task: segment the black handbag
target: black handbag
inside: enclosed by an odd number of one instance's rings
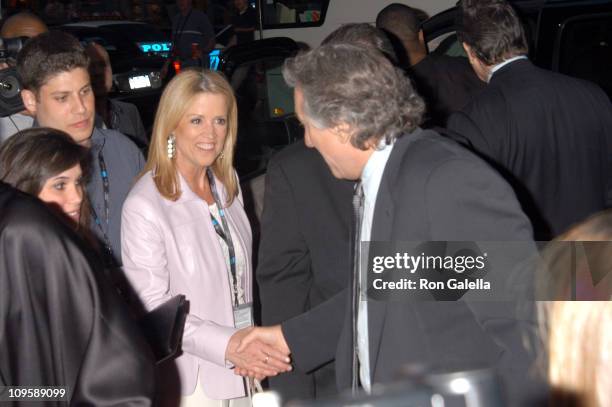
[[[182,337],[185,323],[188,312],[189,303],[184,295],[177,295],[172,298],[143,316],[140,321],[141,328],[155,356],[156,362],[158,364],[169,359],[177,357],[181,352]]]

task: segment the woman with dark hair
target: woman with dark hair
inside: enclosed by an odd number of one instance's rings
[[[0,180],[26,193],[36,196],[70,219],[79,231],[87,231],[88,207],[84,192],[83,175],[88,158],[88,149],[75,143],[70,136],[61,131],[48,128],[33,128],[19,132],[0,145]]]

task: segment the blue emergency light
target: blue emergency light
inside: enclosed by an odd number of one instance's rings
[[[213,49],[209,54],[209,68],[214,71],[218,70],[218,68],[220,61],[220,49]]]
[[[139,42],[137,44],[140,49],[143,53],[147,53],[166,54],[171,51],[172,43],[170,42]]]

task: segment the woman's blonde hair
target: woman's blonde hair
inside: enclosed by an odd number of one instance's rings
[[[603,407],[612,405],[612,301],[556,301],[547,303],[548,347],[549,354],[548,377],[552,390],[551,406]]]
[[[540,312],[543,317],[549,354],[547,375],[552,388],[552,395],[551,405],[560,406],[601,407],[612,405],[612,301],[552,301],[541,304]],[[595,215],[558,237],[555,241],[612,241],[612,211],[608,210]],[[575,267],[605,268],[610,269],[610,250],[595,251],[589,262],[576,262]],[[560,281],[556,288],[567,292],[566,285],[570,283],[568,272],[570,262],[565,254],[561,255],[558,246],[555,250],[559,260],[555,271],[561,271]],[[577,269],[576,274],[581,271]]]
[[[238,184],[233,167],[234,148],[237,135],[237,109],[235,97],[231,86],[221,74],[213,71],[196,69],[187,69],[179,74],[170,81],[163,93],[156,114],[147,161],[143,173],[151,171],[157,188],[161,195],[170,200],[175,201],[181,196],[180,184],[174,159],[168,158],[167,149],[169,138],[187,111],[194,98],[201,93],[213,93],[225,96],[228,106],[228,130],[223,149],[211,167],[216,177],[221,181],[227,192],[227,200],[226,205],[230,205],[233,200],[238,194]]]

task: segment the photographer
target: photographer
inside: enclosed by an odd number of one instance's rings
[[[0,31],[0,38],[5,39],[10,39],[22,37],[30,38],[48,31],[46,24],[40,18],[33,14],[26,12],[21,12],[10,17],[5,20]],[[26,129],[32,126],[33,122],[33,118],[26,110],[6,117],[0,117],[0,142],[5,140],[18,131]],[[10,61],[0,62],[0,69],[5,69],[14,65],[14,61]]]

